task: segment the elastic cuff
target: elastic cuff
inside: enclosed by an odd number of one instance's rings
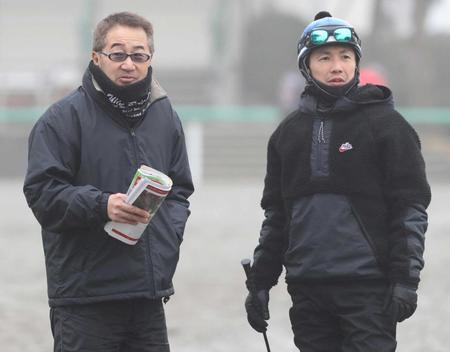
[[[99,214],[100,216],[105,222],[111,220],[108,215],[108,211],[107,209],[109,196],[112,194],[104,192],[103,192],[100,197],[99,206]]]
[[[390,282],[393,284],[399,284],[417,290],[419,283],[420,279],[418,278],[407,278],[396,276],[391,276],[390,278]]]
[[[277,284],[273,285],[271,282],[259,281],[254,280],[256,281],[254,287],[255,285],[255,290],[257,291],[261,290],[265,290],[269,291],[271,288]]]

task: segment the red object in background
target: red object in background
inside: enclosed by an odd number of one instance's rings
[[[387,85],[387,80],[383,74],[377,70],[372,68],[362,68],[360,71],[360,85],[364,85],[368,83],[380,85]]]

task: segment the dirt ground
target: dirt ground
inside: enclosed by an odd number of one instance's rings
[[[198,187],[197,191],[191,199],[192,213],[186,230],[178,269],[174,279],[176,293],[166,306],[167,320],[172,351],[195,352],[201,351],[216,352],[229,351],[261,352],[265,351],[262,335],[256,333],[247,324],[242,303],[246,294],[240,259],[250,256],[256,243],[263,213],[258,206],[263,183],[233,184],[207,184]],[[49,325],[44,261],[39,227],[26,205],[21,189],[21,179],[0,180],[0,278],[1,282],[0,299],[0,345],[3,352],[46,352],[52,350],[52,340]],[[414,317],[398,326],[398,352],[447,352],[450,340],[450,277],[446,269],[450,267],[450,220],[448,202],[450,198],[450,185],[441,181],[432,182],[433,199],[429,210],[430,222],[426,245],[426,263],[419,292],[419,306]],[[270,306],[271,316],[268,335],[272,351],[281,352],[295,351],[288,316],[290,300],[281,279],[280,284],[272,290]]]

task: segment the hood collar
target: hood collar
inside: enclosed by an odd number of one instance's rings
[[[353,110],[364,105],[375,104],[384,104],[393,106],[394,104],[391,90],[385,86],[377,85],[367,84],[363,86],[359,86],[353,90],[348,95],[337,98],[334,104],[329,109],[328,113],[336,113]],[[318,109],[318,100],[316,96],[309,94],[302,94],[300,101],[299,110],[304,113],[317,113]]]

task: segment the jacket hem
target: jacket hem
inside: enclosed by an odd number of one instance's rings
[[[341,285],[374,284],[389,284],[388,278],[384,278],[362,277],[354,277],[352,278],[349,277],[345,278],[341,278],[329,279],[331,278],[323,279],[306,279],[291,281],[286,281],[287,285],[288,293],[293,294],[302,288],[307,286],[311,287],[317,285],[331,285],[335,284],[337,285]]]
[[[149,292],[141,292],[120,294],[99,296],[85,297],[75,297],[53,298],[49,298],[48,303],[50,307],[66,306],[71,305],[75,305],[88,304],[111,301],[128,300],[141,298],[152,299],[160,299],[172,295],[174,292],[173,288],[165,290],[159,291],[154,295]]]

